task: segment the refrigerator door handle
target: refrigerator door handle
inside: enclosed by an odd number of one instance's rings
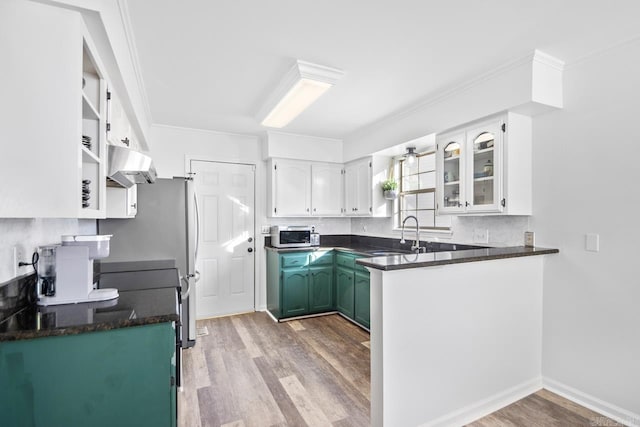
[[[194,202],[196,218],[196,236],[195,234],[196,241],[194,259],[194,266],[197,265],[199,249],[200,240],[199,236],[200,232],[200,223],[199,206],[197,194],[194,189]],[[195,280],[199,280],[199,277]],[[196,271],[199,275],[200,274]]]
[[[187,277],[183,276],[181,276],[180,279],[186,286],[186,291],[183,291],[182,294],[182,298],[183,300],[187,298],[189,295],[191,290],[191,286],[189,281]]]

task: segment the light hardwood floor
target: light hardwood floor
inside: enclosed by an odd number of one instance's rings
[[[337,315],[319,317],[280,323],[274,323],[267,314],[259,312],[199,321],[197,327],[206,327],[209,334],[198,338],[196,347],[183,352],[184,390],[178,394],[179,427],[223,426],[228,427],[293,426],[368,426],[370,422],[370,371],[369,334]],[[542,390],[469,425],[474,427],[501,426],[619,426],[615,423],[545,390]]]

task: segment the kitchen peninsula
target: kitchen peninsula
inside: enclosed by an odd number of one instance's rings
[[[541,388],[543,267],[545,257],[533,256],[557,253],[557,249],[511,247],[507,248],[490,248],[369,258],[355,261],[370,271],[371,325],[371,420],[373,426],[392,425],[462,425],[515,401]]]

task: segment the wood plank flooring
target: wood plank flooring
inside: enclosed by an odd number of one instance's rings
[[[198,327],[207,327],[209,334],[198,338],[196,347],[183,352],[183,391],[178,394],[179,427],[330,426],[342,427],[370,425],[370,345],[368,333],[337,315],[325,316],[280,323],[275,323],[266,313],[259,312],[198,321]],[[581,426],[618,426],[622,425],[545,390],[533,394],[469,425],[473,427],[502,427],[523,426],[558,427]]]
[[[326,316],[275,324],[266,313],[259,312],[199,321],[198,327],[206,326],[209,334],[198,338],[196,346],[183,352],[184,391],[179,394],[179,427],[228,426],[366,426],[370,424],[370,378],[369,333],[336,315]]]

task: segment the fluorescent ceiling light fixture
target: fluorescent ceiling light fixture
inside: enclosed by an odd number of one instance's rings
[[[335,84],[344,73],[340,70],[299,60],[298,59],[276,88],[271,94],[258,114],[258,118],[263,126],[278,128],[284,127],[300,114]]]

